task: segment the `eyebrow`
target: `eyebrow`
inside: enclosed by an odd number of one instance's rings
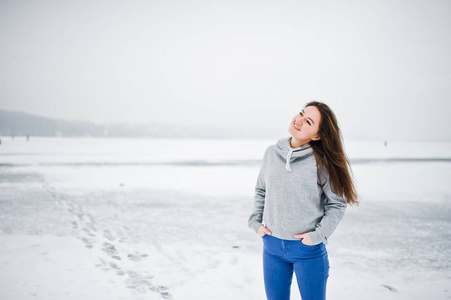
[[[313,124],[315,124],[313,120],[309,117],[307,118],[311,120]],[[305,112],[303,108],[302,112],[305,114]]]

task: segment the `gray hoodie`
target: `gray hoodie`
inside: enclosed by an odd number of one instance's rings
[[[278,140],[276,144],[268,147],[265,152],[255,188],[255,193],[252,211],[248,221],[249,227],[256,231],[262,224],[271,231],[273,236],[287,240],[298,240],[294,235],[308,232],[313,244],[323,243],[327,245],[327,240],[343,217],[347,205],[343,198],[331,191],[327,172],[320,172],[320,177],[323,184],[323,188],[318,181],[316,161],[311,147],[309,143],[297,148],[291,148],[290,144],[291,136]]]

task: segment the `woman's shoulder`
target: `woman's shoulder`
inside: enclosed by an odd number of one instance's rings
[[[276,153],[277,151],[277,144],[272,144],[268,146],[267,147],[265,151],[265,156],[271,154]]]
[[[267,151],[271,151],[282,150],[288,147],[289,147],[289,139],[291,138],[285,137],[280,139],[279,139],[275,141],[267,147]]]

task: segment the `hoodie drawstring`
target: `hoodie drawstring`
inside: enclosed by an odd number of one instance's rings
[[[286,170],[291,171],[290,165],[290,161],[292,153],[294,149],[292,148],[291,148],[288,153],[287,157],[286,166],[285,165],[286,169]]]

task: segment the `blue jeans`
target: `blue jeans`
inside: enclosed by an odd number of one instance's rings
[[[264,279],[266,294],[268,300],[290,300],[290,295],[293,271],[295,272],[298,285],[302,300],[322,300],[326,299],[326,285],[329,274],[329,262],[326,247],[323,242],[317,245],[309,246],[304,244],[299,240],[295,241],[279,239],[270,235],[263,235],[263,257]]]

